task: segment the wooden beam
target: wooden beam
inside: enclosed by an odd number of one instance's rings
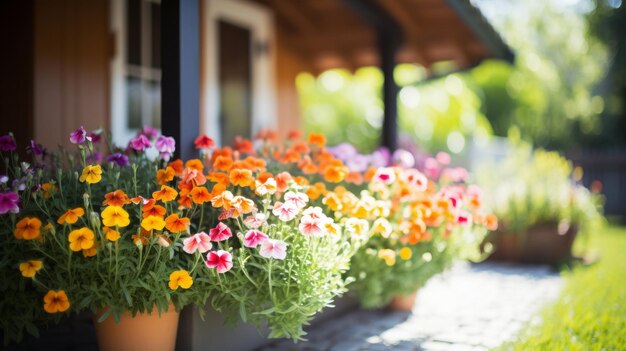
[[[301,33],[310,33],[316,31],[317,27],[315,23],[311,19],[310,15],[303,12],[302,7],[307,2],[299,2],[297,3],[292,0],[270,0],[272,8],[284,22],[288,23],[292,28],[296,29]]]
[[[193,142],[198,133],[199,127],[199,79],[200,73],[199,56],[199,33],[200,29],[198,0],[162,0],[162,12],[161,29],[162,37],[162,113],[161,122],[163,134],[174,137],[176,141],[176,151],[174,157],[189,159],[195,157],[196,153],[194,149]]]

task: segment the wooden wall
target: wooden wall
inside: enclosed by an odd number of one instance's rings
[[[109,27],[109,6],[107,0],[36,0],[34,8],[34,118],[34,138],[48,147],[53,147],[59,144],[67,145],[69,132],[82,125],[89,130],[100,126],[108,128],[110,104],[109,97],[109,69],[113,48]]]
[[[296,52],[290,49],[282,33],[277,25],[275,25],[276,51],[276,85],[277,117],[279,135],[283,137],[290,131],[296,129],[301,130],[303,126],[301,119],[302,117],[298,95],[295,82],[296,76],[305,70],[304,60],[298,56]]]

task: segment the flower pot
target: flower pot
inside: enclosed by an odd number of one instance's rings
[[[141,351],[145,350],[158,351],[173,351],[175,348],[179,314],[171,303],[169,309],[159,315],[156,305],[150,313],[143,313],[135,315],[134,317],[127,313],[121,315],[119,323],[116,323],[114,317],[110,316],[100,323],[96,322],[101,313],[96,314],[94,318],[95,327],[100,351]]]
[[[389,309],[393,311],[402,312],[411,312],[413,309],[416,300],[417,290],[409,295],[400,295],[394,296],[389,304]]]

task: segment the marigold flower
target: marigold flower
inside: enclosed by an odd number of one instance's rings
[[[94,233],[90,228],[84,227],[79,229],[73,230],[69,233],[68,238],[70,245],[70,249],[73,251],[79,251],[90,248],[94,245],[95,241],[94,242],[95,237]]]
[[[160,217],[151,215],[144,218],[141,223],[141,227],[147,231],[156,230],[160,231],[161,230],[166,226],[166,222]]]
[[[77,222],[79,218],[83,216],[85,212],[84,212],[83,208],[78,207],[80,208],[76,208],[68,210],[62,215],[58,218],[57,223],[60,224],[73,224]]]
[[[229,174],[229,179],[231,183],[235,186],[245,187],[249,186],[253,183],[254,179],[250,170],[244,169],[233,169]]]
[[[66,293],[62,290],[57,291],[51,290],[44,296],[44,310],[48,313],[52,314],[53,313],[61,313],[66,311],[70,308],[70,303]]]
[[[21,263],[20,262],[19,269],[23,277],[30,278],[34,277],[37,271],[39,271],[43,266],[43,265],[42,261],[38,260],[28,260],[28,261]]]
[[[316,145],[319,147],[323,147],[326,143],[326,139],[324,135],[320,133],[310,133],[307,139],[308,144]]]
[[[188,271],[184,270],[179,270],[171,273],[169,277],[169,281],[168,285],[171,290],[176,290],[180,287],[183,289],[189,289],[193,284],[193,280]]]
[[[103,229],[105,236],[106,239],[113,242],[117,241],[121,236],[120,232],[112,228],[106,227],[106,225]]]
[[[232,256],[229,252],[222,250],[214,251],[209,252],[205,261],[205,265],[209,268],[216,268],[218,273],[224,273],[230,270],[233,266],[232,260]]]
[[[259,251],[259,254],[264,257],[278,259],[282,260],[286,258],[286,251],[288,244],[283,241],[279,240],[271,239],[267,239],[261,242],[261,247]]]
[[[125,227],[129,225],[130,221],[128,212],[121,207],[117,206],[107,206],[101,214],[103,220],[103,224],[108,227],[114,227],[116,226],[121,227]]]
[[[102,170],[100,165],[88,165],[83,168],[82,174],[79,178],[80,182],[86,182],[90,184],[94,184],[100,182],[101,178]]]
[[[173,188],[166,185],[162,185],[160,190],[158,191],[153,192],[152,196],[156,200],[160,200],[163,202],[168,202],[174,200],[178,194],[178,192],[174,189]]]
[[[115,190],[115,191],[105,194],[105,199],[102,203],[103,206],[111,205],[112,206],[122,206],[130,203],[130,200],[126,193],[122,190]]]
[[[17,239],[32,240],[37,238],[40,234],[40,230],[42,223],[38,218],[34,217],[25,217],[17,223],[14,232],[14,234]]]
[[[211,195],[206,187],[194,187],[190,193],[188,194],[190,195],[193,202],[197,204],[203,204],[203,203],[211,201],[212,196]]]
[[[166,224],[166,228],[171,232],[174,233],[178,233],[187,230],[190,224],[190,222],[189,218],[184,217],[180,217],[176,214],[170,214],[165,220]]]
[[[404,247],[400,250],[399,255],[403,260],[409,260],[412,256],[412,250],[408,247]]]
[[[216,145],[215,144],[214,140],[204,134],[199,136],[194,140],[194,144],[196,149],[208,149],[212,148]]]
[[[204,253],[208,251],[212,248],[212,244],[209,235],[204,232],[200,232],[190,237],[183,240],[183,249],[186,253],[193,254],[197,251]]]
[[[231,237],[232,236],[232,232],[230,228],[228,226],[221,222],[219,222],[216,227],[210,229],[209,235],[210,235],[211,240],[216,242],[223,241]]]
[[[169,182],[173,180],[176,174],[176,173],[173,167],[168,166],[164,169],[159,169],[157,172],[157,183],[160,185],[164,185]]]

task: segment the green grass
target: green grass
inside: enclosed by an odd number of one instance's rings
[[[565,285],[558,301],[543,310],[541,324],[527,327],[516,342],[504,345],[501,349],[512,350],[626,350],[626,227],[607,226],[597,235],[592,236],[587,244],[590,250],[599,252],[599,261],[590,266],[579,266],[570,271],[564,271]]]

